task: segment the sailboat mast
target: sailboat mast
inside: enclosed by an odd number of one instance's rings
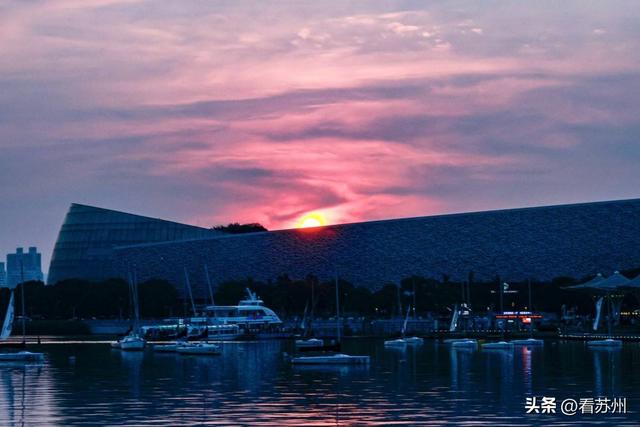
[[[340,316],[339,301],[339,290],[338,275],[337,270],[336,268],[335,277],[335,282],[336,304],[336,312],[337,342],[339,343],[341,340]]]
[[[608,303],[608,338],[610,339],[612,336],[612,307],[611,296],[610,292],[607,292],[606,296]]]
[[[190,283],[189,278],[186,267],[184,267],[185,282],[187,286],[191,304],[194,317],[197,316],[196,311],[193,295]]]
[[[314,295],[314,290],[315,278],[312,278],[311,285],[311,306],[309,324],[309,330],[311,334],[313,330],[314,309],[315,302]]]
[[[528,279],[528,302],[530,314],[530,322],[529,326],[530,338],[534,337],[533,336],[533,313],[532,302],[531,283],[531,279]]]
[[[25,320],[26,322],[25,315],[26,317],[25,308],[25,299],[24,286],[25,288],[24,273],[23,262],[21,259],[20,263],[21,279],[21,298],[22,328],[22,334],[23,338],[22,343],[24,344],[26,341],[26,325]]]
[[[414,321],[415,321],[417,317],[416,308],[416,292],[415,275],[412,279],[412,286],[413,306],[413,317]]]
[[[207,282],[209,294],[212,306],[213,305],[215,305],[213,293],[208,268],[206,264],[205,264],[204,268],[205,272],[205,277]]]
[[[411,307],[408,307],[407,310],[406,315],[402,329],[401,334],[404,339],[404,337],[405,335],[409,317],[409,313],[411,309]]]
[[[504,283],[499,280],[498,282],[499,286],[500,302],[500,313],[501,317],[504,313],[503,304],[503,299]],[[504,340],[506,326],[503,318],[502,329],[502,336]]]
[[[137,334],[138,333],[139,325],[139,304],[138,293],[137,278],[137,274],[135,270],[134,269],[133,275],[132,290],[133,294],[134,306],[135,317],[134,330]]]

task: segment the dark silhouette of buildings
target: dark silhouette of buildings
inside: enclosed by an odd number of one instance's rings
[[[37,252],[37,247],[29,247],[27,252],[25,253],[23,248],[18,247],[15,254],[7,254],[7,271],[6,278],[7,286],[13,288],[24,280],[25,281],[43,281],[43,274],[41,264],[41,254]]]

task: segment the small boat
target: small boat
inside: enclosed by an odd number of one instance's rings
[[[370,364],[370,356],[348,355],[339,353],[337,354],[313,356],[303,356],[291,358],[291,363],[295,365],[307,365],[326,364],[330,365],[345,364]]]
[[[623,341],[609,338],[608,339],[600,340],[595,340],[589,341],[585,344],[590,347],[610,347],[608,348],[616,347],[620,347],[622,346],[622,342]]]
[[[179,354],[196,355],[218,355],[222,354],[220,346],[212,343],[202,342],[195,343],[190,343],[182,345],[177,346],[175,351]]]
[[[296,340],[295,346],[297,351],[304,352],[339,352],[341,349],[341,345],[339,341],[333,340],[326,342],[323,340],[313,338],[306,340]]]
[[[389,340],[385,340],[384,342],[384,346],[387,347],[406,347],[407,345],[407,340],[406,342],[404,338],[399,338],[397,339]]]
[[[491,350],[511,350],[514,348],[514,344],[510,342],[502,341],[498,341],[500,342],[490,342],[482,344],[482,348],[484,349]]]
[[[137,334],[133,333],[119,341],[120,349],[124,351],[136,351],[143,350],[145,346],[146,342],[143,338]]]
[[[473,339],[469,339],[467,340],[459,340],[451,343],[451,347],[454,348],[477,348],[478,344],[477,340]]]
[[[121,341],[115,341],[110,343],[110,347],[113,349],[121,349],[120,342]]]
[[[530,338],[526,338],[528,339],[518,339],[510,341],[515,345],[536,346],[543,346],[544,344],[544,340],[540,339]]]
[[[384,343],[385,346],[394,347],[400,347],[405,346],[408,344],[421,344],[425,341],[422,338],[414,336],[410,337],[405,337],[410,309],[411,309],[411,305],[407,308],[407,312],[401,332],[401,337],[396,339],[390,340],[386,340]]]
[[[320,339],[314,338],[309,338],[311,339],[301,340],[297,340],[295,341],[295,345],[296,349],[304,348],[309,347],[319,347],[324,345],[324,341]]]
[[[442,340],[444,341],[442,342],[446,344],[451,344],[451,345],[457,342],[466,342],[464,343],[471,341],[475,342],[477,345],[477,341],[476,339],[466,338],[450,338]]]
[[[14,302],[14,291],[12,289],[10,299],[0,333],[0,341],[4,341],[8,339],[11,334],[13,326],[15,305]],[[24,351],[14,352],[0,353],[0,361],[37,361],[45,359],[43,353]],[[24,276],[22,278],[22,283],[21,288],[22,292],[21,296],[22,304],[22,342],[21,347],[26,347],[25,318]]]
[[[197,344],[195,342],[193,343],[188,343],[190,342],[179,340],[181,341],[175,341],[174,343],[166,344],[154,344],[152,348],[153,348],[154,351],[159,352],[176,352],[179,347]]]
[[[153,345],[153,350],[156,352],[176,352],[179,344],[175,343],[173,344],[157,344]]]
[[[138,288],[137,277],[134,270],[133,277],[129,276],[129,289],[131,294],[134,307],[134,325],[130,333],[119,341],[119,348],[124,351],[139,351],[144,349],[146,341],[140,334],[139,321],[140,316],[139,312],[138,293]]]
[[[40,361],[44,359],[43,353],[32,352],[26,351],[22,351],[14,353],[0,353],[0,361]]]

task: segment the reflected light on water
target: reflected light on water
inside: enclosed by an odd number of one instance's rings
[[[0,366],[0,425],[68,424],[155,425],[222,425],[288,426],[297,425],[330,426],[341,425],[432,425],[442,423],[485,425],[530,423],[522,408],[526,396],[551,394],[559,397],[582,397],[587,393],[628,397],[631,409],[640,404],[635,392],[640,385],[639,377],[621,372],[640,357],[640,345],[627,343],[619,352],[590,351],[581,343],[561,343],[538,349],[518,348],[510,352],[457,350],[431,341],[403,352],[385,349],[381,340],[345,340],[345,351],[354,354],[369,354],[373,360],[369,367],[289,366],[281,355],[292,350],[292,342],[281,341],[223,344],[223,355],[206,357],[146,352],[126,353],[111,349],[104,344],[42,346],[47,361],[41,366]],[[567,422],[562,417],[544,418],[547,426]],[[617,418],[616,425],[634,425],[631,419]],[[579,361],[593,367],[593,372],[586,368]],[[601,422],[597,417],[583,422]]]

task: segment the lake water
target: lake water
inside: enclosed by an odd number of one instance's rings
[[[181,356],[173,354],[129,353],[112,350],[106,344],[41,345],[47,360],[39,365],[0,365],[0,425],[276,425],[436,425],[440,424],[491,425],[566,425],[571,423],[610,425],[640,425],[640,343],[625,343],[621,350],[590,350],[581,342],[547,342],[544,348],[516,348],[513,352],[453,350],[442,343],[427,340],[424,345],[402,351],[385,349],[381,340],[352,339],[345,342],[345,351],[354,354],[369,354],[372,358],[370,367],[292,367],[283,359],[282,352],[292,350],[292,341],[225,343],[222,356]],[[568,416],[560,413],[559,402],[568,398],[601,397],[627,397],[627,415],[600,414]],[[556,397],[558,404],[557,414],[525,414],[525,398],[533,396]]]

